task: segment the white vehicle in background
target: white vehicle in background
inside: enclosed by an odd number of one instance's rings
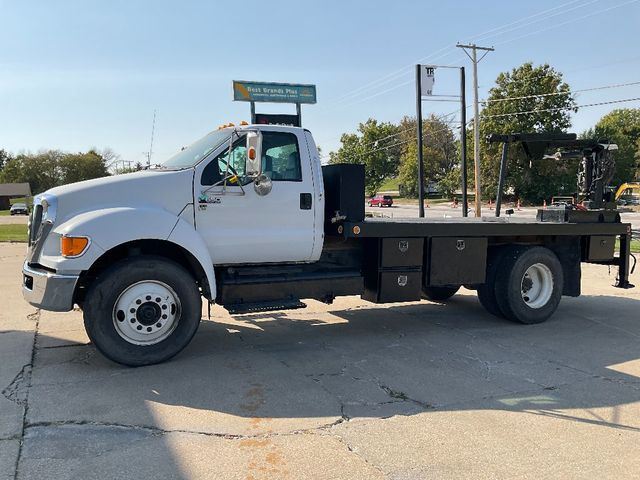
[[[618,287],[628,288],[630,225],[622,224],[618,213],[572,212],[570,217],[533,221],[507,219],[364,219],[364,168],[360,165],[330,165],[322,167],[312,134],[304,128],[267,125],[240,125],[215,130],[154,169],[56,187],[36,197],[30,221],[28,254],[23,269],[23,294],[32,305],[50,311],[70,311],[76,303],[83,311],[85,328],[94,345],[108,358],[126,365],[145,365],[164,361],[181,351],[193,337],[201,320],[201,298],[218,303],[234,313],[305,307],[301,299],[313,298],[328,303],[340,295],[357,295],[376,303],[416,301],[424,297],[442,302],[455,294],[461,285],[477,289],[480,302],[493,314],[523,323],[542,323],[554,313],[562,295],[580,295],[580,261],[619,266]],[[621,254],[614,258],[615,237],[620,238]]]
[[[10,208],[10,214],[11,216],[16,215],[27,215],[29,214],[29,210],[26,204],[24,203],[14,203]]]

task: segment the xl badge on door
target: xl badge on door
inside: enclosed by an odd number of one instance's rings
[[[221,197],[217,196],[212,197],[206,194],[206,192],[202,192],[198,198],[199,203],[202,204],[221,204]]]

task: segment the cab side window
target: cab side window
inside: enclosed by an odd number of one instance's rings
[[[213,185],[223,180],[228,170],[229,175],[237,174],[241,180],[245,177],[246,157],[246,140],[244,136],[234,142],[230,153],[228,145],[220,154],[210,161],[203,171],[201,179],[201,185]],[[230,168],[227,169],[227,162]]]
[[[262,149],[262,170],[266,174],[274,181],[302,181],[300,154],[296,135],[291,133],[281,132],[263,132]]]

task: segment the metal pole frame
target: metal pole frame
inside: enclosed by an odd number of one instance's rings
[[[417,134],[417,152],[418,174],[418,186],[419,208],[419,217],[422,218],[425,216],[424,207],[424,176],[423,153],[422,111],[421,75],[420,69],[422,65],[418,64],[416,67],[416,112]]]
[[[465,81],[465,68],[460,66],[460,87],[461,91],[460,95],[461,109],[461,132],[460,136],[461,140],[461,168],[462,170],[461,174],[462,184],[462,216],[467,218],[468,214],[467,183],[467,156],[466,133],[466,104]]]
[[[504,185],[505,180],[507,172],[507,164],[508,150],[510,141],[508,139],[503,142],[502,148],[502,154],[501,158],[499,179],[496,197],[495,216],[500,218],[501,208],[502,196]]]
[[[298,120],[298,126],[301,127],[302,127],[301,107],[301,105],[300,103],[296,103],[296,112]]]

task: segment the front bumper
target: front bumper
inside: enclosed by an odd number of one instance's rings
[[[73,307],[73,296],[79,275],[66,275],[54,273],[43,269],[30,266],[25,262],[23,266],[23,295],[26,301],[35,307],[51,311],[70,311]]]

